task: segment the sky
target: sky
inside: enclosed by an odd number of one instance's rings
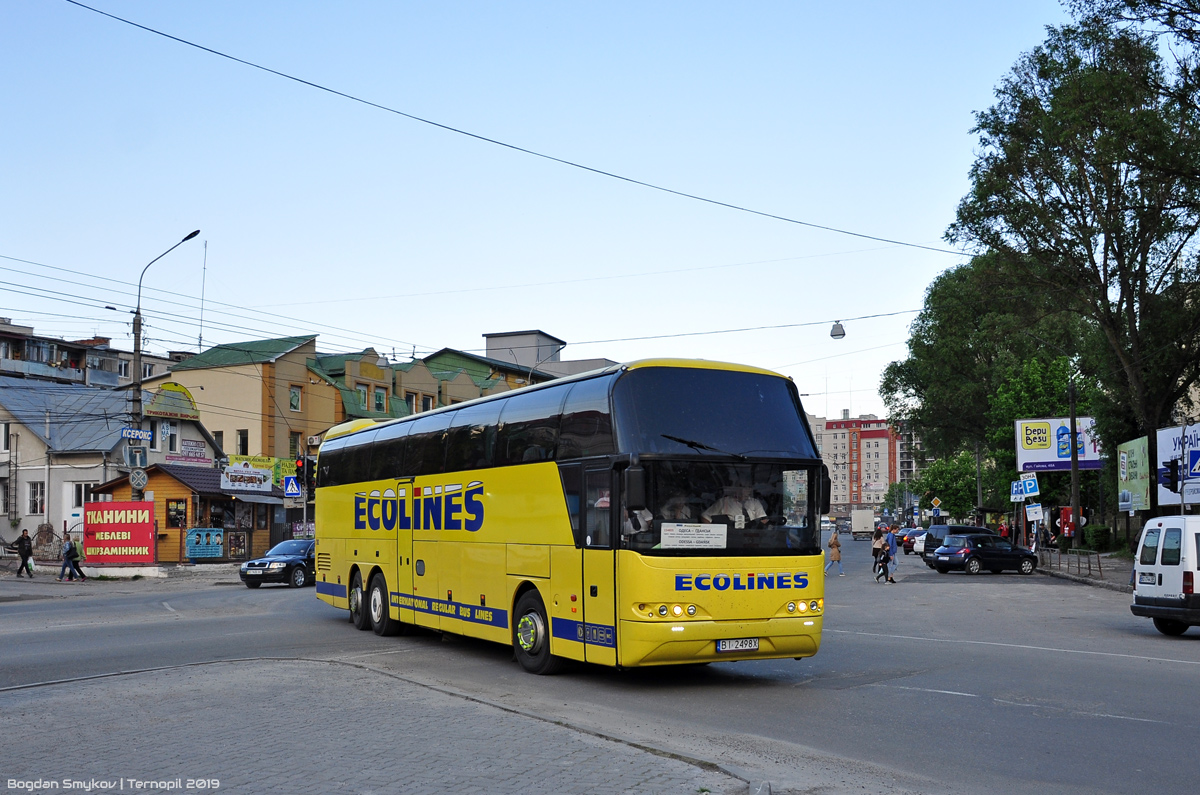
[[[373,348],[402,362],[446,347],[484,353],[484,334],[538,328],[567,342],[562,359],[680,357],[740,362],[769,368],[794,378],[810,414],[887,414],[877,388],[886,364],[905,357],[908,331],[932,279],[966,259],[944,240],[978,149],[973,114],[992,105],[994,88],[1019,57],[1068,16],[1057,0],[992,3],[911,2],[609,3],[212,2],[177,3],[89,0],[87,4],[126,23],[63,0],[8,0],[0,5],[0,159],[0,316],[70,341],[100,335],[132,351],[132,313],[143,268],[194,229],[202,231],[145,270],[140,294],[148,353],[275,337],[319,333],[318,349],[331,354]],[[847,334],[834,341],[829,330],[840,319]]]

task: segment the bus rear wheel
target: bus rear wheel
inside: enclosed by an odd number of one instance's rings
[[[513,635],[513,649],[517,660],[526,671],[539,675],[547,675],[555,673],[561,669],[563,662],[562,658],[551,656],[549,626],[543,601],[535,589],[529,589],[518,598],[514,612]]]
[[[350,620],[356,629],[363,631],[371,628],[371,623],[365,608],[365,596],[362,585],[361,575],[356,571],[352,576],[348,595]]]
[[[368,597],[368,610],[372,629],[378,636],[389,636],[398,634],[400,629],[400,621],[390,618],[389,595],[385,579],[382,574],[378,574],[372,579]]]

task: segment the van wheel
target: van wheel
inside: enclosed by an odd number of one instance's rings
[[[371,623],[365,607],[365,596],[362,586],[361,575],[356,571],[352,577],[348,595],[350,620],[356,629],[363,631],[371,628]]]
[[[551,655],[549,625],[542,599],[535,589],[530,589],[521,595],[517,602],[514,614],[515,618],[513,626],[513,649],[517,660],[526,671],[539,675],[547,675],[555,673],[562,668],[563,659]]]
[[[1154,627],[1161,633],[1168,636],[1179,636],[1186,632],[1190,625],[1177,620],[1155,617],[1153,620]]]
[[[400,629],[400,621],[390,618],[389,596],[385,578],[381,574],[377,574],[372,580],[368,595],[368,612],[371,626],[376,635],[383,636],[389,636],[398,634]]]
[[[1034,572],[1036,565],[1034,559],[1026,558],[1021,561],[1019,569],[1020,574],[1025,575],[1030,575]]]
[[[969,575],[980,574],[982,567],[978,558],[971,557],[967,560],[964,566],[964,572]]]

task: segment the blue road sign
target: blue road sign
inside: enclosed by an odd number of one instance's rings
[[[933,508],[932,510],[932,514],[935,518],[940,516],[940,508]]]
[[[294,476],[284,476],[284,497],[298,497],[302,496],[298,479]]]
[[[1188,478],[1200,477],[1200,450],[1189,450],[1189,459]]]
[[[1039,485],[1035,474],[1031,477],[1023,477],[1021,483],[1023,484],[1025,496],[1038,496],[1040,493]]]

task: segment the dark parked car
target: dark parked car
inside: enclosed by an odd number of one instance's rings
[[[279,543],[269,550],[265,556],[242,564],[239,572],[240,578],[248,588],[256,588],[264,582],[275,583],[286,583],[293,587],[301,587],[315,582],[314,561],[315,540],[290,540]]]
[[[914,553],[914,546],[917,539],[928,531],[922,528],[910,528],[904,532],[902,539],[898,539],[906,555]]]
[[[934,551],[934,566],[939,573],[946,573],[951,570],[961,570],[968,574],[976,574],[984,570],[998,573],[1004,570],[1015,570],[1026,575],[1033,574],[1037,565],[1037,557],[1030,550],[1017,546],[993,534],[974,534],[970,535],[951,535],[946,537],[943,544]]]
[[[934,524],[929,527],[925,538],[922,555],[924,561],[929,568],[934,568],[934,551],[943,544],[946,537],[952,535],[975,534],[993,534],[988,528],[969,525],[946,525]]]

